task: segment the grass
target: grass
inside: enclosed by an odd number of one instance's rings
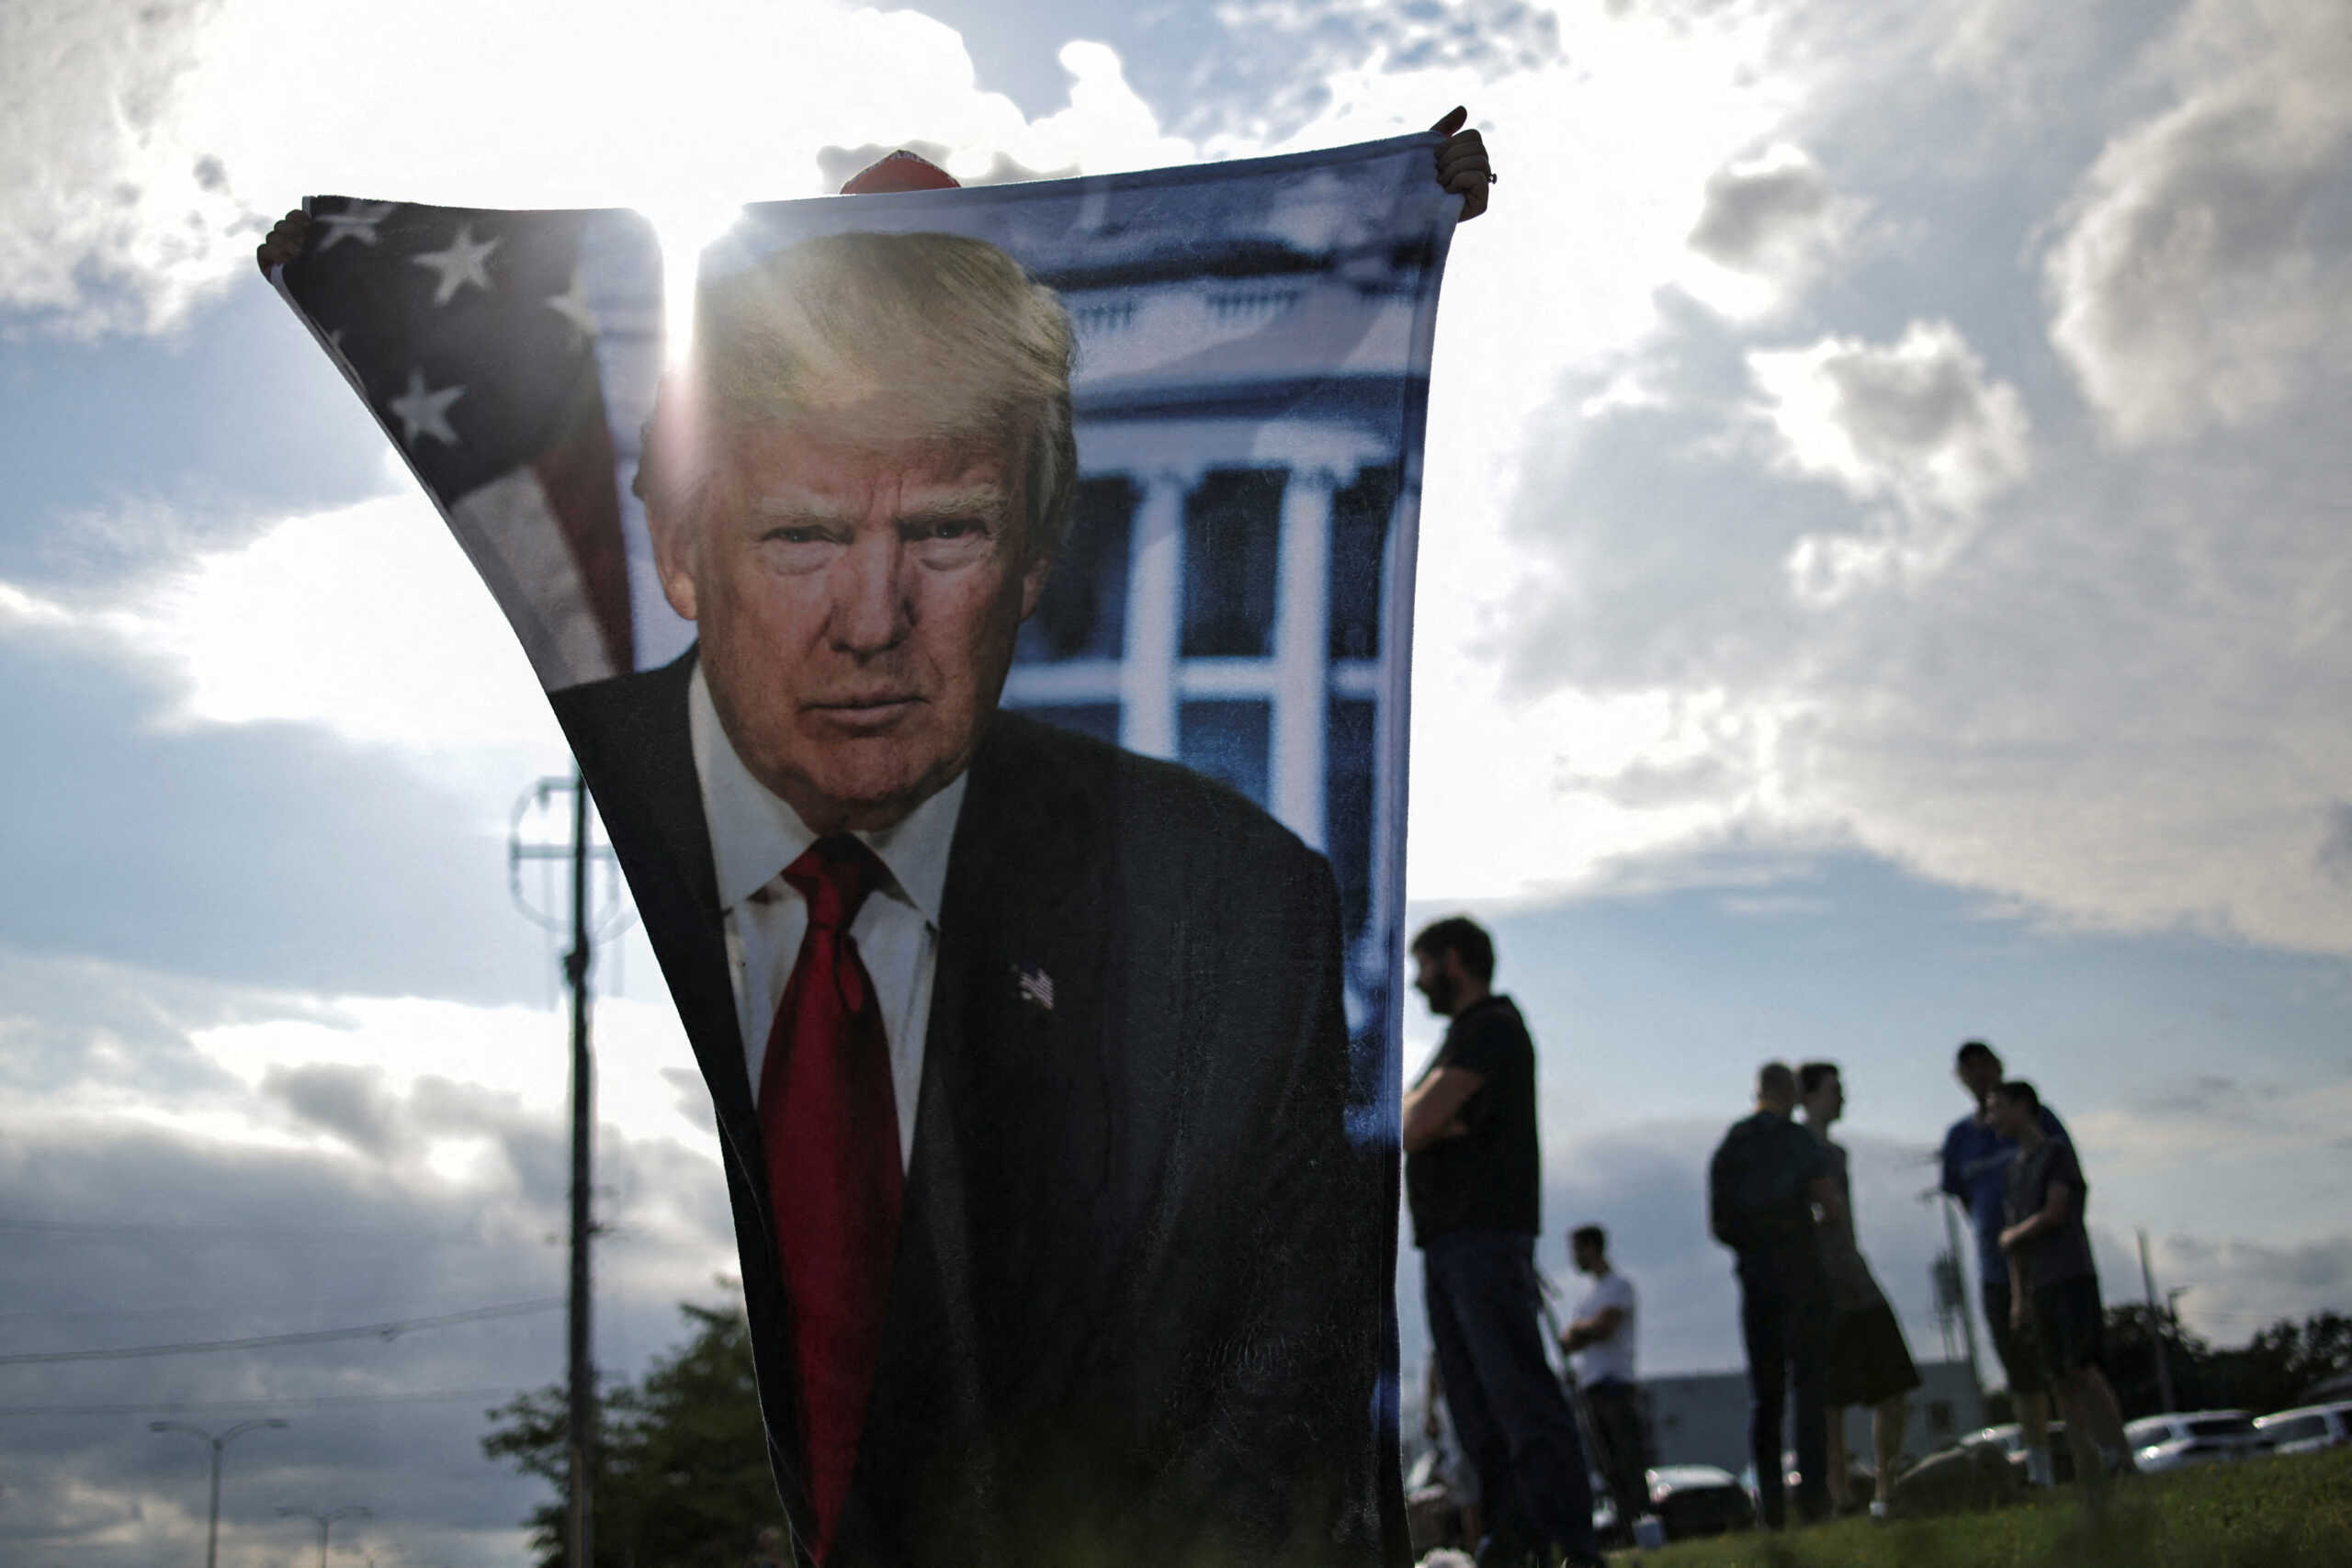
[[[1611,1562],[1638,1568],[2336,1568],[2352,1561],[2352,1447],[2317,1454],[2285,1456],[2124,1480],[2100,1517],[2092,1518],[2071,1486],[2052,1497],[1991,1513],[1881,1524],[1864,1517],[1773,1538],[1755,1533],[1679,1543],[1651,1553],[1619,1552]]]

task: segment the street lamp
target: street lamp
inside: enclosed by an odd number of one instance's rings
[[[289,1424],[281,1418],[267,1418],[238,1423],[218,1436],[190,1424],[166,1420],[150,1422],[150,1431],[158,1433],[178,1431],[201,1438],[210,1446],[210,1499],[206,1568],[217,1568],[217,1540],[220,1512],[222,1452],[228,1443],[247,1431],[263,1428],[285,1428]]]
[[[371,1510],[360,1505],[344,1505],[331,1511],[316,1512],[281,1506],[277,1511],[280,1517],[298,1517],[311,1519],[319,1526],[320,1568],[326,1568],[329,1536],[332,1524],[346,1517],[372,1517]]]

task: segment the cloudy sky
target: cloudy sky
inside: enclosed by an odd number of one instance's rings
[[[266,219],[311,191],[486,206],[634,204],[684,234],[740,200],[819,195],[858,149],[922,140],[962,173],[1106,171],[1339,144],[1419,129],[1464,101],[1495,149],[1498,203],[1455,246],[1439,331],[1418,612],[1411,897],[1488,917],[1543,1047],[1549,1260],[1567,1224],[1601,1219],[1650,1302],[1643,1354],[1656,1372],[1735,1365],[1732,1287],[1700,1224],[1699,1166],[1766,1055],[1845,1062],[1865,1237],[1920,1354],[1941,1353],[1926,1267],[1942,1235],[1923,1158],[1962,1105],[1948,1066],[1961,1038],[1991,1038],[2075,1130],[2110,1297],[2137,1288],[2136,1228],[2193,1328],[2232,1343],[2275,1316],[2352,1305],[2352,1238],[2339,1204],[2352,1094],[2352,459],[2341,438],[2352,398],[2352,43],[2336,0],[1996,0],[1900,7],[1871,0],[1233,0],[1128,8],[954,0],[888,12],[842,4],[537,6],[9,2],[0,39],[0,1556],[40,1568],[130,1568],[201,1550],[205,1450],[147,1422],[287,1418],[229,1450],[223,1562],[268,1568],[311,1561],[312,1527],[277,1509],[371,1508],[334,1535],[339,1562],[516,1564],[535,1491],[479,1458],[484,1407],[560,1372],[565,1144],[556,945],[512,907],[504,843],[516,796],[566,759],[520,650],[368,418],[246,259]],[[730,1243],[706,1105],[640,937],[603,963],[599,1359],[623,1374],[676,1338],[679,1299],[720,1300]],[[405,1331],[174,1356],[56,1356],[395,1325]],[[1400,1278],[1408,1361],[1423,1343],[1410,1260]]]

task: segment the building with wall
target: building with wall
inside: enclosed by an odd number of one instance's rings
[[[1709,1463],[1736,1473],[1750,1463],[1747,1440],[1749,1401],[1747,1379],[1744,1370],[1644,1380],[1657,1463]],[[1923,1385],[1912,1394],[1905,1445],[1908,1453],[1918,1457],[1986,1424],[1981,1391],[1965,1359],[1917,1362]],[[1871,1450],[1869,1410],[1856,1406],[1846,1412],[1848,1450],[1867,1464]]]

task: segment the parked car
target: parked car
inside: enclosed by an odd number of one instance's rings
[[[2123,1430],[2138,1468],[2146,1472],[2165,1472],[2204,1463],[2234,1461],[2269,1451],[2272,1440],[2256,1428],[2247,1413],[2238,1410],[2211,1410],[2189,1413],[2169,1413],[2129,1422]]]
[[[1716,1535],[1755,1527],[1755,1506],[1747,1490],[1729,1472],[1710,1465],[1681,1464],[1655,1467],[1647,1471],[1652,1511],[1657,1516],[1669,1540]]]
[[[1849,1495],[1857,1509],[1865,1506],[1875,1496],[1875,1475],[1858,1457],[1850,1457],[1848,1467]],[[1782,1455],[1785,1495],[1792,1500],[1801,1483],[1801,1472],[1793,1450],[1784,1450]],[[1754,1504],[1759,1497],[1756,1469],[1752,1462],[1743,1467],[1737,1483]]]
[[[1440,1548],[1475,1548],[1477,1542],[1466,1540],[1462,1508],[1450,1483],[1442,1454],[1433,1448],[1423,1450],[1404,1478],[1409,1544],[1415,1561]]]
[[[2255,1419],[2254,1427],[2272,1443],[2274,1451],[2282,1454],[2310,1452],[2352,1442],[2352,1400],[2285,1410]]]
[[[2022,1483],[2027,1479],[2027,1461],[2022,1426],[2015,1422],[1981,1428],[1960,1438],[1955,1447],[1991,1445],[1999,1448]],[[2052,1483],[2059,1485],[2074,1480],[2073,1455],[2064,1421],[2052,1420],[2048,1425]]]

